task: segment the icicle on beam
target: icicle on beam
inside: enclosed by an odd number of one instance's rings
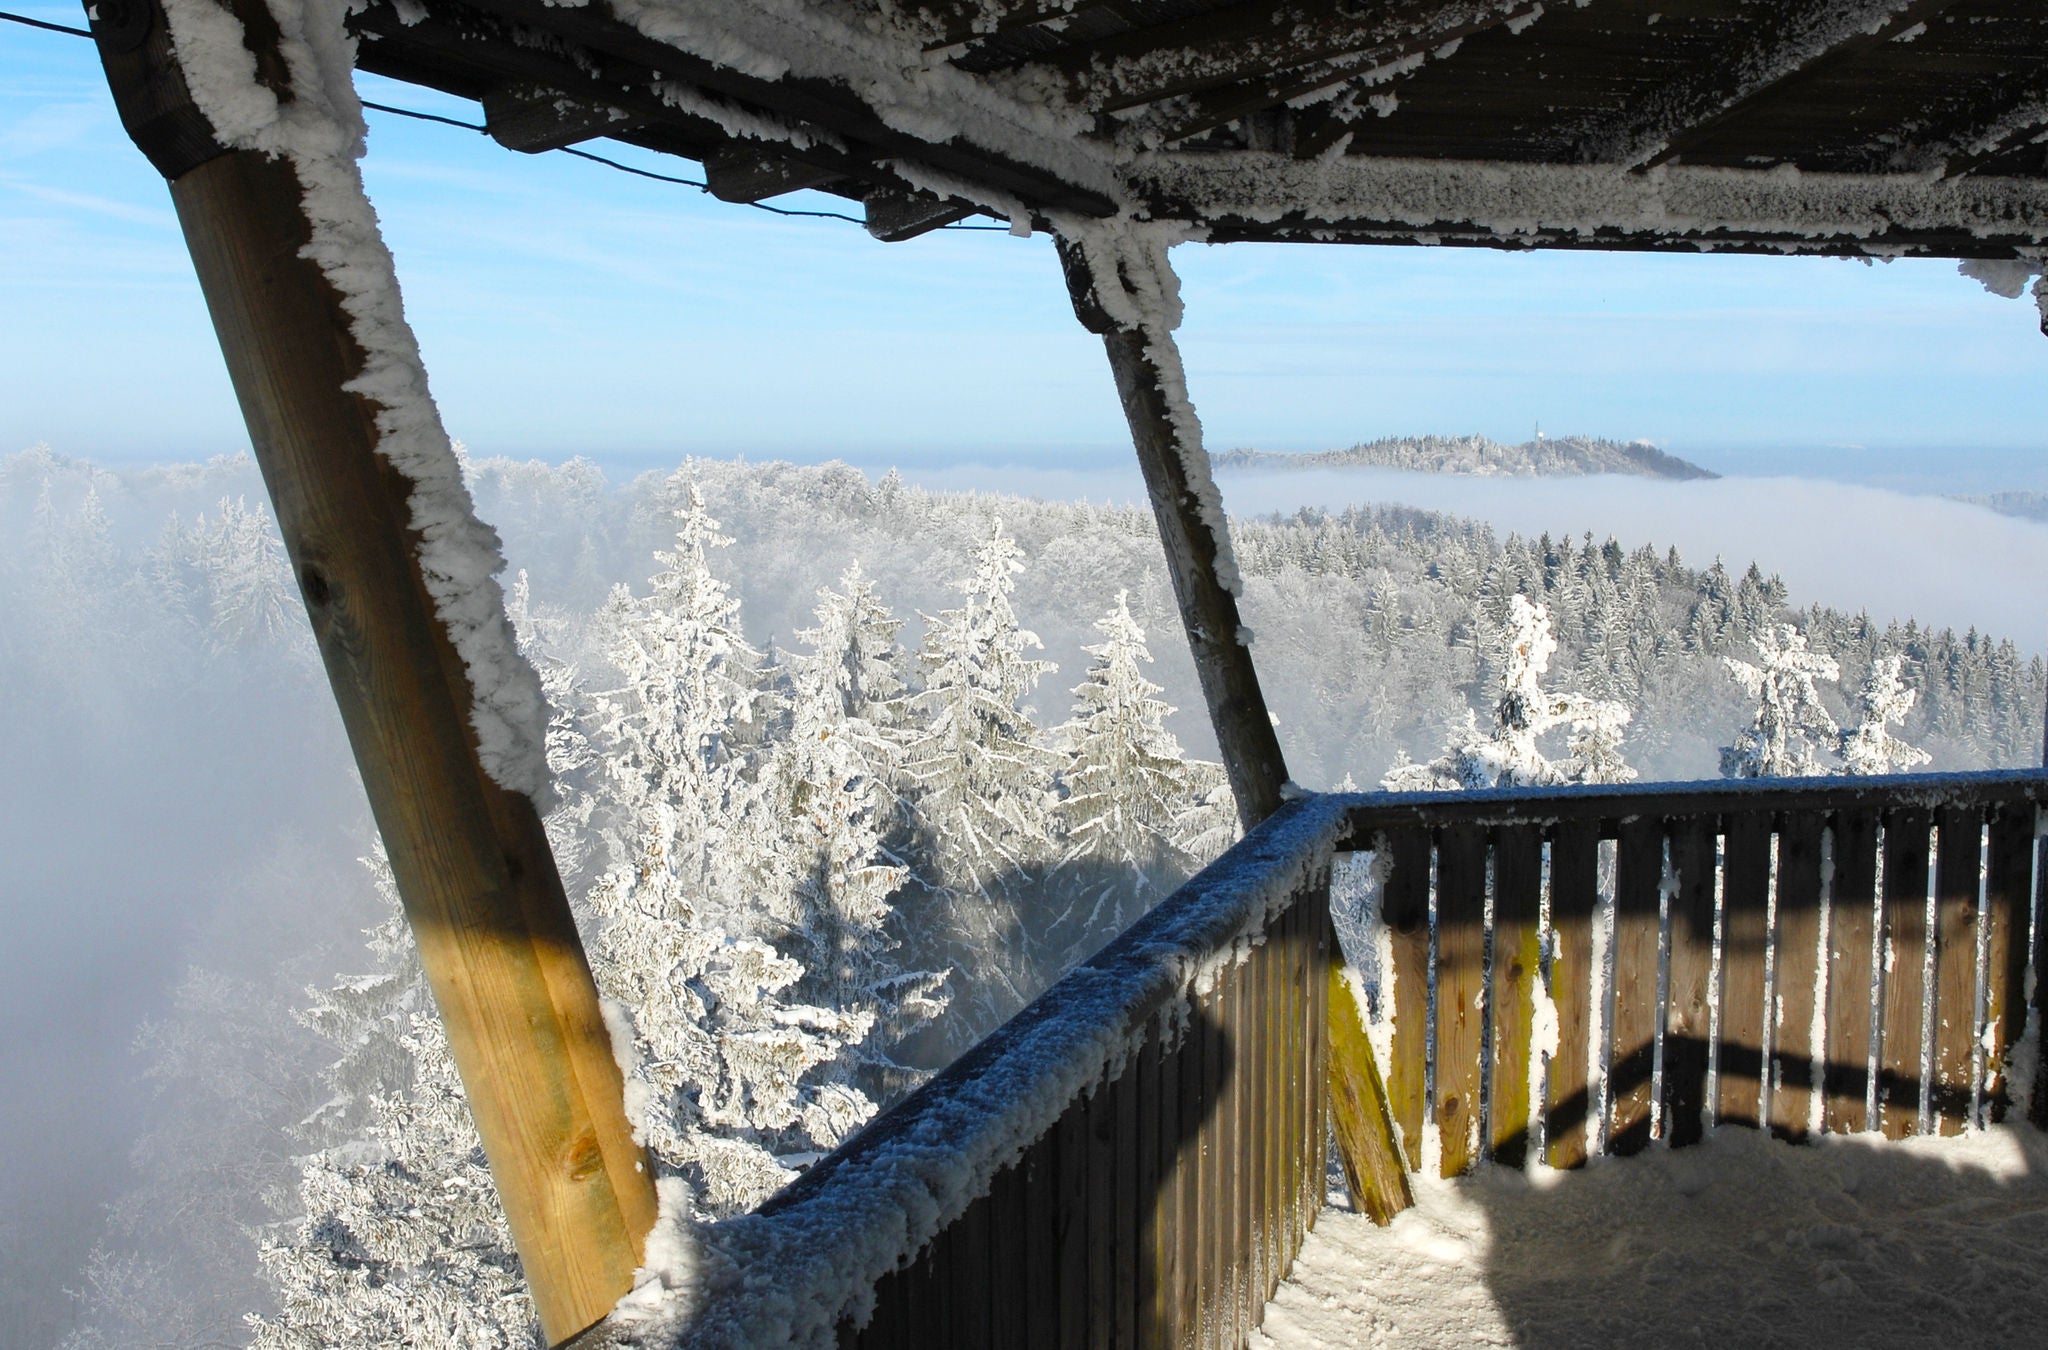
[[[1059,252],[1075,311],[1083,325],[1103,338],[1159,528],[1189,644],[1242,824],[1247,832],[1279,808],[1288,775],[1249,650],[1250,634],[1240,621],[1237,600],[1240,586],[1223,513],[1172,333],[1179,320],[1178,283],[1166,256],[1166,243],[1125,226],[1075,227],[1059,240]]]
[[[657,1208],[651,1174],[625,1116],[622,1084],[602,1010],[534,801],[548,789],[543,749],[546,710],[536,677],[513,643],[494,573],[502,566],[495,535],[476,521],[400,307],[393,270],[354,163],[363,142],[340,0],[105,0],[88,12],[118,109],[131,136],[167,181],[383,840],[548,1339],[558,1344],[602,1319],[629,1288]]]

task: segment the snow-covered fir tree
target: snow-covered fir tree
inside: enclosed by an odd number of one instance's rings
[[[1621,757],[1620,740],[1632,713],[1623,703],[1571,693],[1551,693],[1541,685],[1557,646],[1546,607],[1517,592],[1511,599],[1498,638],[1500,670],[1493,722],[1483,730],[1468,709],[1465,725],[1440,757],[1423,765],[1400,761],[1380,781],[1389,791],[1442,791],[1576,783],[1629,782],[1637,776]],[[1543,752],[1540,738],[1561,728],[1569,733],[1564,756],[1553,760]]]
[[[1090,907],[1082,926],[1088,934],[1115,933],[1130,919],[1132,908],[1156,897],[1162,886],[1183,876],[1187,860],[1179,836],[1195,783],[1180,747],[1164,723],[1174,710],[1157,696],[1164,690],[1142,672],[1152,659],[1143,632],[1129,612],[1127,591],[1120,590],[1110,611],[1095,624],[1104,641],[1083,648],[1093,659],[1086,679],[1074,689],[1073,717],[1054,733],[1068,753],[1062,775],[1067,792],[1058,809],[1065,838],[1064,867],[1093,869],[1083,897]]]
[[[294,1218],[262,1237],[257,1258],[276,1295],[277,1312],[249,1318],[254,1350],[321,1350],[341,1346],[402,1350],[525,1350],[542,1344],[511,1237],[389,870],[381,855],[369,860],[388,914],[368,936],[377,969],[318,991],[300,1019],[340,1052],[325,1076],[333,1096],[295,1131],[316,1149],[301,1159]]]
[[[802,962],[798,994],[847,1018],[847,1031],[866,1026],[818,1076],[853,1090],[840,1104],[850,1110],[871,1111],[873,1098],[897,1094],[920,1076],[897,1060],[896,1047],[946,1008],[946,972],[904,968],[902,918],[896,903],[911,871],[892,846],[901,836],[901,803],[895,785],[900,766],[906,692],[897,671],[896,622],[856,566],[843,577],[841,590],[820,589],[816,627],[798,634],[812,649],[792,660],[787,734],[771,747],[754,805],[776,837],[760,856],[761,890],[767,910],[783,927],[777,944]],[[848,1131],[866,1118],[845,1120]]]
[[[1020,548],[997,521],[976,550],[974,575],[956,583],[966,603],[926,618],[927,630],[918,655],[926,677],[918,702],[925,715],[922,733],[909,749],[909,771],[915,786],[917,808],[935,838],[945,880],[962,888],[981,889],[1044,860],[1052,833],[1050,788],[1054,759],[1024,703],[1041,677],[1055,667],[1025,654],[1042,646],[1036,634],[1020,627],[1011,604],[1016,575],[1025,571]]]
[[[1722,664],[1756,703],[1749,724],[1738,733],[1734,744],[1720,751],[1723,776],[1742,778],[1815,776],[1826,772],[1818,753],[1835,745],[1840,729],[1821,701],[1817,682],[1839,680],[1839,665],[1834,657],[1809,650],[1807,636],[1791,624],[1777,624],[1758,633],[1751,641],[1759,658],[1756,664],[1725,656]]]
[[[846,1085],[814,1073],[868,1038],[873,1014],[791,1001],[804,967],[743,925],[755,921],[759,858],[773,850],[772,813],[758,809],[765,784],[752,774],[741,744],[761,701],[758,655],[740,635],[738,601],[709,568],[708,549],[725,544],[694,480],[674,482],[678,528],[675,548],[655,554],[662,567],[644,600],[618,589],[605,607],[606,651],[620,682],[599,696],[592,742],[600,760],[601,818],[611,863],[588,895],[600,927],[592,964],[600,987],[630,1023],[638,1057],[628,1074],[629,1113],[661,1160],[690,1179],[703,1212],[716,1217],[749,1208],[792,1175],[777,1157],[830,1147],[872,1113],[872,1102]]]
[[[1901,676],[1903,657],[1896,654],[1873,661],[1856,701],[1860,715],[1856,726],[1842,733],[1840,751],[1846,772],[1852,775],[1877,775],[1901,772],[1930,762],[1930,754],[1891,735],[1890,726],[1904,721],[1915,702],[1916,692],[1904,686]]]

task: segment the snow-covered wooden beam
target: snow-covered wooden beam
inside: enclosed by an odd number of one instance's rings
[[[1128,226],[1073,231],[1059,240],[1059,253],[1077,318],[1104,341],[1156,520],[1198,677],[1242,823],[1247,831],[1280,808],[1289,776],[1251,656],[1251,633],[1240,620],[1237,601],[1241,583],[1230,546],[1226,519],[1192,406],[1174,333],[1180,317],[1178,283],[1166,255],[1165,237]]]
[[[1528,5],[1527,0],[1473,0],[1448,6],[1441,0],[1404,0],[1367,8],[1344,0],[1264,0],[1219,9],[1063,48],[1047,63],[1067,72],[1078,103],[1111,111],[1250,80],[1269,81],[1276,73],[1351,57],[1356,66],[1395,65],[1502,22]]]
[[[1203,223],[1206,239],[1473,244],[1506,247],[1664,248],[1869,256],[2013,257],[2048,246],[2048,180],[1976,176],[1943,181],[1923,174],[1804,174],[1788,168],[1753,170],[1671,164],[1633,174],[1607,166],[1454,161],[1335,156],[1313,161],[1247,151],[1215,156],[1195,152],[1151,155],[1132,168],[1132,191],[1160,219]]]
[[[1513,26],[1516,32],[1539,19],[1545,10],[1539,0],[1514,0],[1510,3],[1474,3],[1443,11],[1435,23],[1415,15],[1406,29],[1388,28],[1379,42],[1338,52],[1314,62],[1267,73],[1252,74],[1228,85],[1203,89],[1180,101],[1167,115],[1158,139],[1168,144],[1235,121],[1258,110],[1282,106],[1343,85],[1376,86],[1412,72],[1428,61],[1451,60],[1465,39],[1498,27]]]
[[[384,245],[354,162],[363,138],[338,0],[138,0],[89,10],[115,102],[131,135],[166,178],[324,662],[545,1332],[558,1343],[599,1321],[629,1289],[657,1208],[650,1170],[625,1115],[621,1072],[535,802],[550,790],[543,748],[547,711],[537,677],[516,648],[494,575],[502,565],[495,534],[475,519],[459,466],[430,398]]]
[[[1783,87],[1825,59],[1898,37],[1952,5],[1956,0],[1781,0],[1738,22],[1738,33],[1714,58],[1652,89],[1617,115],[1600,119],[1571,135],[1571,159],[1632,167],[1654,164],[1680,153],[1689,139],[1718,124],[1731,113]]]

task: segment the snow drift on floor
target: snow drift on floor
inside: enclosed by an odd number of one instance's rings
[[[1260,1350],[1347,1346],[1969,1346],[2037,1344],[2048,1306],[2039,1268],[2048,1248],[2048,1136],[2020,1126],[1957,1139],[1830,1138],[1813,1147],[1792,1147],[1745,1128],[1718,1130],[1702,1147],[1597,1161],[1583,1172],[1525,1174],[1490,1168],[1456,1182],[1420,1181],[1416,1206],[1385,1230],[1354,1213],[1326,1209],[1252,1342]]]

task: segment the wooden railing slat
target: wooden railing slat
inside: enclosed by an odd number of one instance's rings
[[[1763,1053],[1767,1010],[1766,964],[1770,946],[1771,818],[1758,813],[1733,814],[1725,821],[1722,896],[1722,968],[1719,975],[1719,1017],[1715,1121],[1719,1124],[1759,1125],[1764,1118],[1766,1067]]]
[[[1988,831],[1989,856],[1986,874],[1987,968],[1991,982],[1987,1000],[1987,1093],[1990,1118],[2002,1121],[2010,1100],[2005,1056],[2019,1038],[2028,1015],[2024,997],[2033,906],[2036,807],[2027,803],[2002,807],[1992,814]],[[2048,1093],[2036,1093],[2037,1100],[2048,1099]]]
[[[1815,1069],[1814,1018],[1820,975],[1823,816],[1803,811],[1788,813],[1781,821],[1778,837],[1773,1041],[1770,1116],[1773,1132],[1788,1140],[1805,1140],[1812,1126],[1818,1084]]]
[[[1669,902],[1669,984],[1663,1064],[1663,1133],[1670,1146],[1681,1147],[1699,1142],[1706,1122],[1707,1086],[1710,1058],[1716,881],[1718,869],[1716,821],[1711,817],[1694,817],[1672,823],[1669,837],[1676,889]]]
[[[1586,1160],[1592,1107],[1589,1082],[1589,1046],[1592,984],[1592,922],[1598,898],[1599,832],[1597,822],[1574,821],[1559,826],[1549,848],[1550,924],[1554,936],[1549,992],[1558,1019],[1558,1046],[1547,1065],[1545,1138],[1549,1166],[1562,1169],[1580,1166]]]
[[[1492,1063],[1487,1117],[1490,1155],[1502,1165],[1519,1169],[1526,1163],[1532,1125],[1530,1065],[1536,986],[1541,976],[1541,903],[1543,840],[1538,826],[1499,829],[1494,844],[1495,884],[1491,971]]]
[[[1172,1344],[1178,1347],[1193,1344],[1199,1335],[1203,1286],[1201,1248],[1204,1223],[1199,1162],[1201,1122],[1206,1103],[1202,1072],[1206,1059],[1207,1026],[1198,1009],[1192,1009],[1177,1057],[1179,1065],[1178,1098],[1179,1113],[1174,1184],[1177,1230],[1174,1235],[1174,1278],[1173,1289],[1175,1338]]]
[[[1650,1140],[1655,1043],[1658,1032],[1658,971],[1660,948],[1660,893],[1665,867],[1663,822],[1653,817],[1621,821],[1618,834],[1613,932],[1614,976],[1611,1042],[1609,1151],[1624,1156],[1640,1151]]]
[[[1924,961],[1926,954],[1931,814],[1922,807],[1909,806],[1892,809],[1884,817],[1882,889],[1884,932],[1884,970],[1879,1030],[1879,1124],[1886,1136],[1897,1140],[1917,1132],[1920,1118],[1926,1033],[1923,1004],[1926,988]]]
[[[1831,821],[1832,883],[1828,905],[1829,943],[1823,1121],[1827,1133],[1856,1133],[1872,1126],[1866,1102],[1869,1085],[1868,1059],[1873,1037],[1872,1012],[1873,944],[1875,924],[1877,817],[1867,809],[1837,812]]]
[[[1930,936],[1937,950],[1934,1010],[1931,1109],[1936,1128],[1944,1135],[1959,1135],[1969,1123],[1975,1089],[1977,1046],[1979,900],[1983,827],[1982,811],[1971,807],[1943,807],[1936,815],[1938,835],[1935,887],[1936,925]]]
[[[1430,945],[1429,902],[1433,846],[1428,831],[1417,828],[1396,828],[1385,832],[1391,863],[1382,894],[1382,919],[1388,931],[1392,967],[1384,976],[1391,982],[1393,1023],[1390,1062],[1385,1068],[1391,1108],[1410,1170],[1421,1170],[1424,1121],[1427,1110],[1426,1064],[1429,1052],[1427,1020]]]
[[[1484,827],[1460,822],[1445,827],[1439,838],[1437,883],[1436,1118],[1443,1177],[1453,1177],[1464,1173],[1481,1156],[1482,1058],[1485,1047],[1484,915],[1488,842]]]

